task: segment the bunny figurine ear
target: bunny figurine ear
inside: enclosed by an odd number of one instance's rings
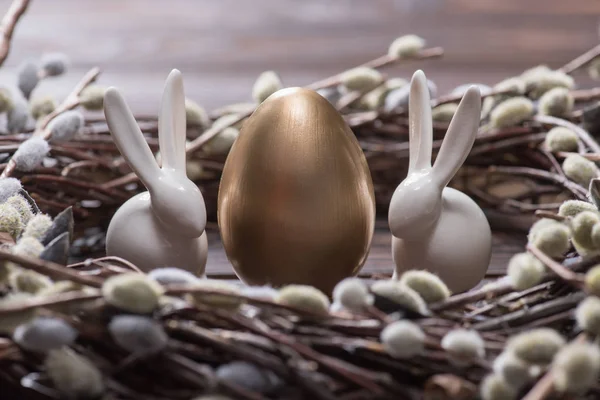
[[[104,97],[104,112],[111,135],[118,149],[126,161],[143,183],[149,190],[158,180],[161,172],[157,164],[153,154],[146,141],[135,119],[120,92],[115,87],[111,87],[106,90]]]
[[[462,165],[470,152],[475,141],[480,121],[481,103],[481,97],[479,89],[475,86],[471,86],[464,95],[452,119],[433,167],[433,177],[441,187],[445,187],[451,180]]]
[[[168,168],[185,171],[186,160],[185,147],[186,127],[185,104],[185,99],[182,74],[174,68],[169,75],[166,81],[161,102],[159,120],[159,143],[163,168]]]
[[[410,154],[409,165],[409,174],[415,171],[431,168],[432,136],[432,123],[430,99],[429,89],[425,75],[422,70],[418,70],[413,75],[411,82],[409,101],[409,150]]]

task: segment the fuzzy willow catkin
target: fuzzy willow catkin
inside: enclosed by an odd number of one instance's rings
[[[392,323],[386,326],[381,332],[380,339],[387,353],[396,358],[406,358],[416,356],[424,351],[425,335],[419,326],[412,322],[405,320],[400,320]]]
[[[595,163],[578,154],[572,154],[568,155],[563,162],[562,167],[566,176],[575,182],[587,189],[592,179],[598,177],[599,173],[599,170]]]
[[[103,109],[103,101],[106,88],[98,85],[89,85],[81,91],[79,96],[79,100],[82,107],[90,111],[98,111]]]
[[[383,78],[380,72],[372,68],[364,67],[358,67],[344,72],[340,77],[340,81],[345,88],[350,91],[365,91],[373,88],[382,82]]]
[[[492,127],[499,128],[504,128],[518,125],[533,115],[534,111],[534,107],[532,101],[525,97],[513,97],[502,102],[493,109],[490,114],[490,123]]]
[[[405,308],[423,315],[428,315],[429,311],[425,302],[418,292],[408,286],[404,283],[399,282],[395,280],[379,280],[372,285],[370,289],[375,294],[385,298]]]
[[[277,298],[277,302],[314,313],[324,315],[328,314],[330,303],[328,297],[318,289],[307,285],[297,285],[294,284],[285,286],[280,290]]]
[[[84,125],[84,118],[82,113],[77,110],[69,110],[59,115],[52,119],[48,126],[51,133],[50,140],[53,142],[58,142],[60,143],[69,141],[79,134]]]
[[[17,170],[27,172],[33,171],[35,169],[40,166],[43,160],[50,151],[50,147],[47,141],[40,137],[34,136],[21,143],[19,147],[13,156],[13,160],[15,161]]]
[[[252,92],[252,96],[254,100],[258,103],[262,103],[267,98],[274,93],[282,88],[283,86],[279,77],[274,71],[265,71],[258,77],[253,87]]]
[[[514,288],[518,290],[524,290],[534,286],[540,283],[545,273],[545,266],[534,256],[529,253],[519,253],[512,256],[508,263],[507,274]]]
[[[409,34],[396,38],[390,45],[388,51],[388,55],[392,57],[401,58],[412,57],[416,55],[424,48],[426,43],[424,39],[418,36],[413,34]]]
[[[44,96],[42,97],[35,97],[31,100],[30,105],[30,112],[32,117],[37,120],[53,112],[56,108],[56,101],[50,96]]]
[[[425,270],[410,270],[405,272],[404,272],[400,278],[400,282],[417,292],[426,303],[432,303],[444,300],[450,296],[451,292],[446,285],[437,275]]]
[[[562,117],[566,116],[573,111],[574,100],[568,89],[563,87],[557,87],[549,90],[542,95],[539,100],[539,113],[541,114]]]
[[[548,149],[552,152],[573,152],[578,150],[578,146],[579,140],[577,134],[570,129],[563,127],[553,127],[547,134],[545,140],[545,144]]]

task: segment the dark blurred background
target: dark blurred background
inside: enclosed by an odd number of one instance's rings
[[[164,80],[171,68],[179,68],[184,73],[187,95],[209,109],[230,103],[249,100],[252,85],[257,75],[268,68],[278,72],[286,85],[303,85],[354,66],[385,53],[390,42],[399,35],[413,33],[422,36],[430,46],[443,46],[447,52],[442,59],[405,64],[385,70],[391,75],[409,77],[416,67],[423,68],[443,93],[461,83],[476,82],[491,84],[539,63],[558,67],[599,42],[600,1],[595,0],[341,0],[83,0],[38,0],[32,2],[29,10],[16,29],[12,51],[0,75],[2,82],[12,79],[11,72],[24,59],[48,51],[61,51],[71,56],[72,68],[66,76],[44,81],[37,91],[63,97],[90,66],[98,65],[103,70],[100,83],[122,87],[135,112],[155,114]],[[0,0],[0,9],[4,12],[11,3],[7,0]]]

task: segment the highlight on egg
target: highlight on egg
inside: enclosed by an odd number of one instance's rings
[[[324,98],[314,91],[302,88],[286,88],[278,91],[267,98],[243,124],[239,136],[229,152],[222,175],[218,197],[218,220],[225,251],[239,278],[247,284],[282,286],[288,284],[305,284],[314,286],[330,294],[335,284],[347,277],[356,275],[365,263],[373,237],[375,218],[375,201],[372,180],[365,157],[354,134],[336,109]]]

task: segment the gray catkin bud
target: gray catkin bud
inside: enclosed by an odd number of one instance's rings
[[[389,45],[388,54],[390,57],[403,58],[408,58],[413,57],[419,53],[425,46],[426,43],[424,39],[414,34],[406,35],[397,38]]]
[[[46,214],[40,214],[42,213],[34,215],[27,224],[23,233],[23,237],[29,237],[34,238],[38,240],[42,240],[52,225],[52,221],[51,217]]]
[[[25,172],[29,172],[34,170],[41,165],[43,160],[50,151],[50,147],[47,141],[40,137],[34,136],[21,143],[19,147],[13,156],[13,160],[15,161],[17,170]]]
[[[322,292],[320,290],[308,285],[288,285],[280,289],[276,302],[314,313],[326,315],[328,312],[330,304],[328,297]]]
[[[158,307],[159,298],[163,293],[163,289],[161,285],[154,280],[142,274],[131,272],[109,277],[104,283],[102,287],[102,295],[107,303],[117,308],[133,313],[144,314],[151,312]]]
[[[518,290],[524,290],[532,287],[540,283],[545,273],[545,267],[539,260],[529,253],[518,253],[511,257],[508,264],[507,274],[514,288]]]
[[[441,344],[442,348],[448,352],[452,356],[460,359],[469,358],[483,358],[485,355],[485,343],[477,331],[464,329],[453,329],[446,334],[442,339]]]
[[[448,104],[443,104],[432,109],[432,120],[436,122],[445,123],[449,123],[452,119],[459,105],[455,103],[446,103]]]
[[[279,77],[274,71],[266,71],[261,73],[255,82],[252,91],[252,96],[254,100],[258,103],[262,103],[267,98],[274,93],[282,88],[283,86]]]
[[[161,324],[151,318],[135,315],[119,315],[114,317],[108,325],[108,329],[113,339],[119,346],[132,353],[137,354],[145,354],[157,352],[165,348],[168,342],[168,337]]]
[[[595,211],[584,211],[577,214],[571,221],[570,227],[573,239],[581,246],[588,249],[592,249],[594,246],[591,235],[594,225],[600,222],[600,215]]]
[[[84,125],[84,118],[81,112],[74,110],[69,110],[53,118],[47,126],[51,133],[50,140],[53,142],[58,142],[60,143],[69,141],[79,134]]]
[[[542,95],[539,100],[539,114],[561,117],[565,116],[572,112],[574,104],[574,100],[568,89],[563,87],[557,87],[549,90]]]
[[[16,178],[8,177],[10,178],[0,178],[0,203],[4,203],[6,201],[12,196],[17,194],[22,188],[21,182]]]
[[[339,282],[335,287],[333,291],[333,298],[335,303],[338,303],[346,309],[359,312],[364,310],[368,307],[373,304],[374,298],[369,292],[368,288],[364,282],[358,278],[350,277],[352,278],[347,278]]]
[[[437,275],[425,270],[410,270],[405,272],[404,272],[400,278],[400,282],[406,285],[417,292],[423,299],[427,303],[432,303],[444,300],[450,296],[451,292],[446,285]]]
[[[25,98],[29,99],[31,94],[39,82],[39,73],[38,75],[39,68],[37,64],[31,60],[28,60],[19,65],[17,73],[18,79],[17,85],[19,89],[23,94]]]
[[[59,349],[51,350],[45,360],[44,363],[46,371],[55,388],[66,398],[98,398],[105,390],[105,384],[102,374],[94,364],[87,358],[77,353],[68,347],[62,347]]]
[[[534,109],[533,103],[528,99],[524,97],[514,97],[506,100],[497,105],[490,113],[490,122],[492,127],[499,128],[503,128],[515,126],[521,123],[529,118],[533,115]]]
[[[490,374],[483,379],[480,389],[481,400],[517,400],[517,390],[511,386],[498,374]]]
[[[396,358],[406,358],[415,356],[421,354],[424,350],[426,337],[424,333],[418,325],[411,321],[405,320],[389,323],[381,332],[380,339],[386,352]]]
[[[405,284],[395,280],[379,280],[371,285],[371,292],[379,296],[383,297],[408,309],[423,315],[428,315],[429,311],[423,298],[419,294],[419,293]]]
[[[44,96],[40,97],[34,97],[30,102],[30,112],[32,117],[37,120],[53,112],[56,108],[56,101],[50,96]]]
[[[548,256],[554,258],[560,258],[568,251],[570,246],[569,241],[569,229],[565,226],[561,224],[554,225],[550,225],[539,230],[534,239],[529,242],[537,247]]]
[[[552,367],[552,372],[554,379],[554,386],[559,392],[582,393],[587,391],[594,386],[600,375],[600,350],[597,345],[589,343],[570,343],[562,348],[555,357]]]
[[[525,82],[521,78],[517,77],[512,77],[503,80],[495,85],[494,86],[494,90],[498,92],[507,92],[507,94],[516,95],[523,95],[525,92]]]
[[[47,53],[43,55],[40,62],[41,68],[44,72],[46,76],[58,76],[63,74],[66,70],[69,63],[69,59],[64,53],[54,52],[52,53]]]
[[[98,111],[103,109],[103,104],[104,96],[106,89],[105,87],[97,85],[89,85],[82,90],[79,96],[79,100],[82,107],[89,111]]]
[[[73,327],[62,319],[50,317],[38,317],[16,328],[13,334],[13,340],[23,348],[30,351],[41,352],[45,352],[65,346],[70,346],[75,340],[78,333]]]
[[[558,211],[558,215],[565,217],[572,217],[584,211],[592,211],[597,212],[598,210],[595,205],[586,201],[576,200],[567,200],[561,204]]]
[[[21,219],[21,217],[17,209],[12,206],[5,203],[0,205],[0,232],[5,232],[10,234],[12,238],[17,238],[21,233],[23,229],[23,225]]]
[[[350,91],[365,91],[373,88],[382,82],[383,78],[380,72],[372,68],[364,67],[357,67],[341,74],[340,81],[345,88]]]
[[[553,329],[547,328],[537,328],[520,333],[510,338],[507,342],[505,351],[509,351],[519,358],[528,363],[546,365],[553,361],[555,354],[566,344],[565,340],[558,332]]]
[[[575,313],[575,318],[579,327],[585,331],[593,335],[600,335],[600,298],[593,296],[587,296],[578,306]]]
[[[589,188],[590,181],[594,178],[598,177],[599,173],[598,168],[594,162],[589,160],[578,154],[569,154],[563,162],[562,167],[566,176],[572,180],[585,188]]]
[[[222,381],[234,384],[251,391],[259,393],[267,393],[271,391],[280,384],[280,380],[273,372],[244,361],[236,361],[219,366],[215,372],[217,378]]]
[[[208,114],[204,108],[197,103],[190,99],[186,98],[185,100],[186,122],[187,126],[192,127],[199,127],[204,129],[210,125],[210,120]]]
[[[20,133],[26,130],[28,122],[30,117],[28,103],[23,99],[16,99],[13,103],[12,108],[8,111],[7,116],[7,130],[11,133]]]
[[[596,80],[600,80],[600,57],[598,57],[588,64],[587,70],[588,74],[592,79]]]
[[[11,92],[6,88],[0,88],[0,113],[6,112],[13,108],[13,102]]]
[[[579,139],[576,133],[570,129],[563,127],[553,127],[547,134],[545,139],[545,143],[548,149],[552,152],[572,152],[577,151]]]

